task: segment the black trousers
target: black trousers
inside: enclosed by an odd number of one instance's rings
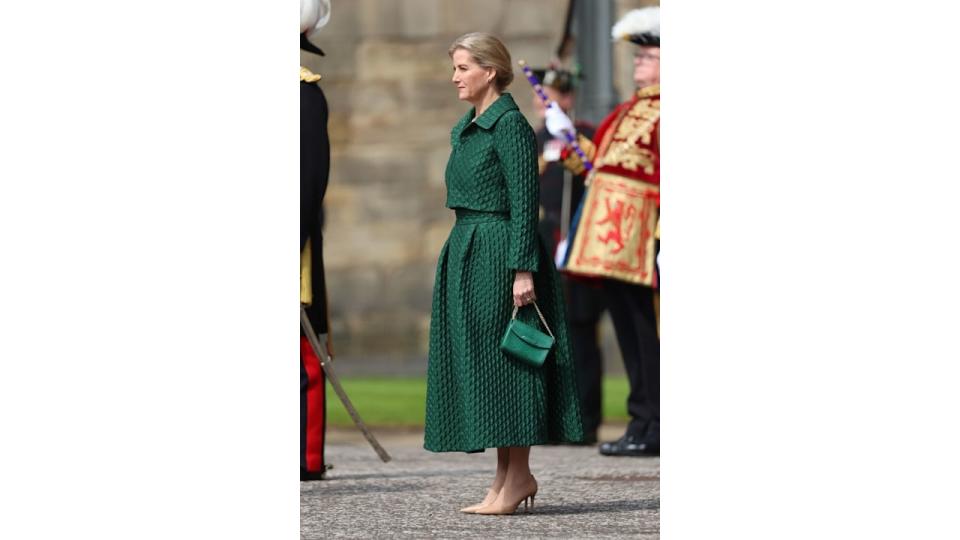
[[[631,418],[626,434],[636,437],[644,437],[659,444],[660,405],[659,398],[659,368],[660,348],[654,303],[654,289],[607,278],[604,282],[604,293],[614,326],[628,378],[630,389],[627,401],[627,410]]]
[[[605,308],[604,296],[601,283],[580,280],[563,276],[568,310],[568,323],[574,363],[576,368],[582,420],[584,433],[589,437],[596,435],[602,419],[602,391],[603,359],[599,342],[598,325]]]

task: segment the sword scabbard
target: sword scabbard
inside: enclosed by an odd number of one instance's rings
[[[334,371],[332,363],[326,349],[322,347],[303,306],[301,306],[300,313],[301,326],[314,352],[321,361],[321,366],[329,382],[351,418],[383,462],[389,462],[391,458],[384,448],[383,448],[363,421],[347,395]]]

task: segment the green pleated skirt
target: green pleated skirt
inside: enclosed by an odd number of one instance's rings
[[[556,338],[555,344],[543,367],[534,368],[505,355],[498,347],[513,311],[512,294],[515,271],[508,267],[509,239],[509,222],[506,215],[457,209],[457,221],[439,256],[433,293],[428,366],[424,449],[439,452],[453,451],[478,452],[487,448],[531,446],[553,442],[580,442],[583,436],[575,374],[559,277],[546,250],[540,245],[540,270],[534,273],[537,302]],[[534,307],[522,307],[517,317],[537,327],[542,327]]]

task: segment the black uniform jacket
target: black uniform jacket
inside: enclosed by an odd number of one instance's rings
[[[561,229],[564,168],[558,160],[547,163],[540,177],[540,204],[542,211],[539,230],[546,246],[551,254],[555,252]],[[573,176],[572,183],[571,204],[567,220],[571,219],[576,210],[585,191],[585,175]],[[547,143],[554,138],[542,126],[536,133],[538,153],[542,158]],[[575,126],[578,132],[591,139],[595,133],[592,124],[578,121]]]
[[[300,192],[301,252],[310,238],[312,255],[311,272],[313,291],[313,302],[307,311],[315,330],[318,334],[327,332],[327,311],[325,282],[324,278],[322,233],[323,215],[322,204],[328,181],[330,164],[330,146],[328,132],[328,106],[323,92],[317,83],[300,81],[301,99],[300,141],[301,153],[301,162],[300,166],[301,182]]]
[[[546,165],[540,177],[540,203],[542,210],[538,231],[551,254],[555,253],[561,230],[564,169],[560,161],[552,161]],[[567,303],[567,313],[571,323],[596,322],[605,308],[598,281],[587,278],[565,276],[565,291]],[[585,174],[572,177],[571,203],[567,220],[572,218],[585,192]],[[536,133],[539,154],[543,156],[546,144],[554,138],[542,127]],[[575,126],[578,132],[590,139],[594,137],[594,126],[585,122],[577,122]]]

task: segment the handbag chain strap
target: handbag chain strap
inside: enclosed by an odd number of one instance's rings
[[[535,300],[533,304],[545,329],[550,336],[555,339],[555,337],[549,327]],[[515,305],[511,319],[515,319],[519,309],[519,307]]]

